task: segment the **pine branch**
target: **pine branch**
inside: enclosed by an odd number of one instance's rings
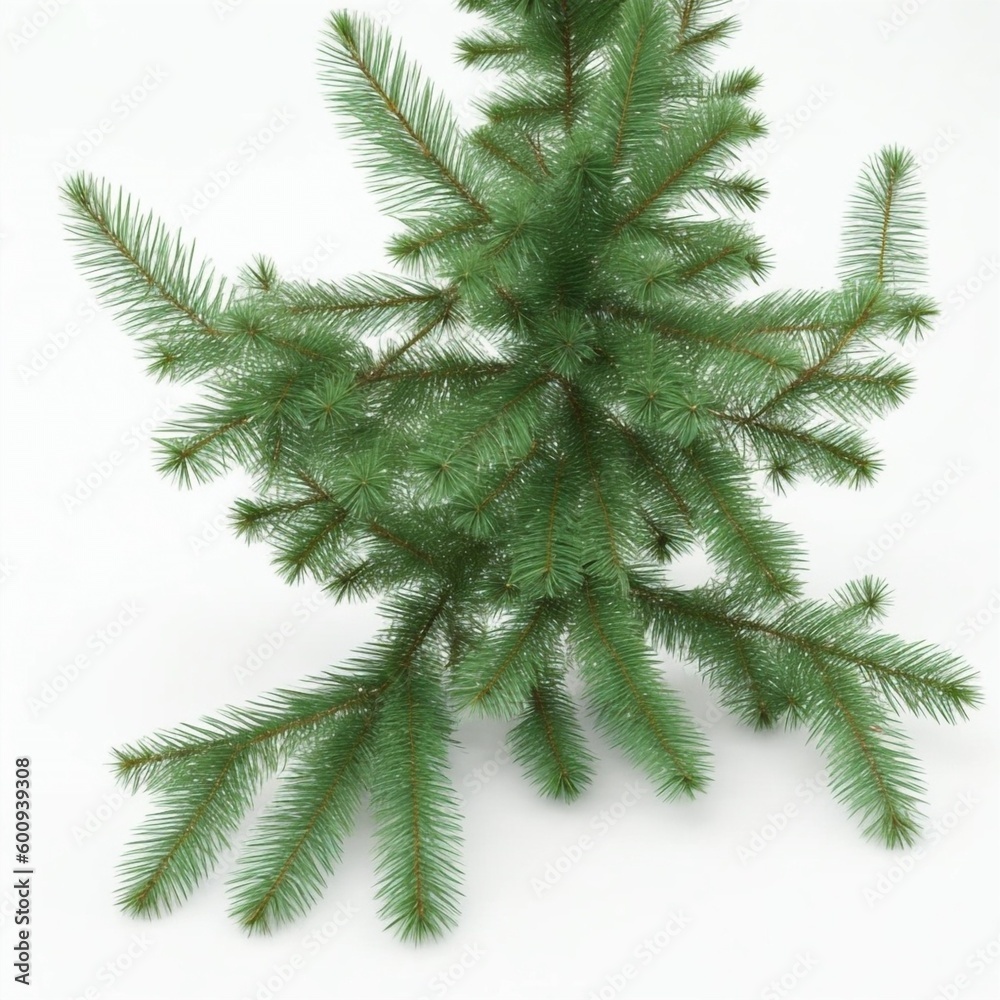
[[[161,349],[171,354],[182,353],[189,339],[224,339],[219,323],[232,301],[232,292],[223,280],[216,279],[207,262],[198,260],[194,245],[184,245],[179,234],[174,237],[152,213],[144,214],[120,191],[114,191],[110,184],[80,173],[67,181],[61,192],[69,210],[67,230],[77,244],[76,261],[127,330],[145,340],[155,340]]]
[[[573,709],[572,701],[562,685],[556,680],[549,678],[531,689],[529,706],[509,734],[508,743],[512,756],[522,767],[529,778],[542,795],[571,802],[590,784],[593,772],[593,758],[587,748],[585,736]]]
[[[763,594],[772,599],[783,599],[797,594],[800,585],[793,572],[798,560],[796,540],[780,526],[762,518],[753,501],[747,499],[748,490],[742,471],[724,451],[699,443],[678,452],[678,457],[690,474],[686,481],[699,499],[698,505],[689,501],[689,505],[703,512],[711,510],[715,516],[700,519],[699,530],[703,534],[710,555],[719,562],[731,567],[742,579],[758,581]]]
[[[169,786],[178,774],[184,774],[191,760],[221,754],[228,760],[229,753],[261,759],[271,771],[278,766],[284,754],[291,752],[298,743],[337,717],[363,709],[379,697],[387,687],[387,681],[376,674],[357,670],[343,676],[323,675],[312,679],[311,686],[299,691],[278,691],[245,708],[229,708],[219,720],[205,719],[200,723],[160,733],[114,751],[114,764],[118,778],[128,788],[135,791],[142,787],[155,791]]]
[[[402,938],[418,941],[437,936],[454,925],[457,915],[460,835],[455,796],[445,781],[450,725],[439,680],[430,666],[413,662],[404,672],[387,699],[375,736],[373,766],[380,779],[372,787],[372,807],[376,823],[379,888],[376,897],[383,901],[381,914]]]
[[[908,747],[901,736],[894,729],[856,676],[843,668],[838,669],[817,656],[811,656],[815,683],[815,702],[809,713],[810,729],[820,747],[829,757],[832,776],[831,787],[837,798],[845,802],[853,814],[860,814],[866,836],[882,840],[889,846],[912,845],[919,831],[920,807],[923,789]]]
[[[458,128],[446,103],[424,82],[420,74],[392,44],[386,33],[343,12],[332,15],[321,56],[331,107],[348,121],[348,133],[366,143],[366,161],[373,172],[378,191],[385,197],[388,211],[412,216],[446,204],[464,203],[486,221],[491,213],[473,190],[474,184],[467,175],[470,166],[462,154]]]
[[[366,274],[335,281],[284,280],[269,257],[252,257],[231,290],[186,243],[105,183],[80,175],[63,189],[81,266],[133,334],[157,377],[202,379],[202,397],[166,427],[160,469],[187,483],[239,466],[253,486],[231,515],[239,535],[270,544],[278,571],[292,583],[310,575],[335,599],[383,596],[384,627],[341,669],[115,751],[116,771],[126,787],[151,791],[155,807],[125,854],[120,902],[131,913],[160,914],[181,900],[213,869],[268,777],[277,776],[277,795],[257,820],[230,884],[233,915],[250,930],[269,931],[305,912],[326,888],[367,788],[374,815],[381,915],[404,939],[423,940],[454,926],[460,892],[458,802],[446,776],[457,709],[508,719],[510,751],[543,795],[573,800],[591,779],[593,761],[567,687],[577,667],[596,727],[668,797],[695,793],[709,780],[705,737],[661,675],[654,646],[697,663],[725,708],[754,728],[802,724],[828,757],[835,794],[885,843],[910,843],[918,827],[920,778],[893,715],[904,710],[955,723],[981,702],[972,669],[951,652],[878,630],[889,601],[886,583],[864,576],[822,601],[800,598],[798,540],[764,508],[756,474],[781,491],[801,476],[859,487],[881,467],[866,426],[906,398],[911,374],[887,354],[887,342],[927,331],[938,307],[920,291],[922,221],[912,156],[886,148],[867,165],[848,214],[838,289],[742,295],[771,271],[770,252],[745,218],[766,193],[762,181],[732,166],[740,148],[764,132],[750,99],[761,83],[755,71],[712,72],[707,58],[734,27],[718,0],[457,0],[484,23],[459,45],[462,62],[501,70],[501,82],[475,106],[486,122],[465,135],[451,109],[383,30],[343,12],[330,18],[320,61],[332,108],[360,147],[377,193],[402,225],[387,252],[413,278]],[[669,585],[683,553],[707,556],[714,578],[689,590]]]
[[[577,111],[575,89],[575,65],[573,27],[569,6],[569,0],[560,0],[559,18],[560,32],[563,52],[562,59],[562,65],[565,94],[563,113],[567,133],[572,131]]]
[[[503,718],[518,714],[529,699],[529,693],[538,681],[537,666],[552,658],[558,645],[563,618],[556,606],[544,600],[516,608],[513,617],[496,629],[492,643],[476,646],[455,668],[454,692],[461,704],[478,713]]]
[[[880,300],[880,294],[877,290],[862,293],[863,306],[854,320],[846,326],[839,338],[824,354],[753,412],[752,419],[757,419],[777,406],[784,400],[808,384],[817,375],[823,372],[851,343],[870,321]]]
[[[912,154],[896,147],[887,147],[868,162],[852,201],[844,237],[844,246],[839,269],[843,282],[872,282],[901,291],[911,288],[923,278],[925,267],[923,247],[923,198],[916,184],[917,163]]]
[[[119,869],[122,881],[118,901],[126,911],[140,915],[160,915],[184,900],[213,867],[243,815],[247,811],[260,784],[268,775],[260,758],[251,759],[243,747],[221,747],[216,751],[193,758],[179,780],[159,787],[159,810],[147,819],[127,848]]]
[[[702,735],[682,707],[678,698],[656,677],[640,624],[618,597],[599,592],[592,582],[586,582],[579,615],[570,632],[574,654],[580,664],[587,698],[601,731],[651,778],[659,795],[669,798],[702,790],[707,782],[708,756]]]
[[[756,618],[739,609],[732,613],[717,599],[697,591],[687,594],[635,583],[631,591],[646,610],[659,641],[669,648],[683,648],[684,637],[700,623],[720,627],[733,633],[744,632],[765,637],[799,657],[806,655],[841,663],[859,671],[866,681],[876,686],[893,710],[904,709],[945,722],[955,722],[980,704],[981,698],[968,665],[959,657],[925,643],[905,642],[895,636],[871,632],[859,616],[836,606],[807,601],[790,604],[775,619]]]
[[[325,738],[309,744],[284,775],[279,795],[257,824],[229,884],[233,901],[231,914],[250,930],[267,931],[306,912],[319,896],[340,859],[342,843],[350,831],[360,804],[364,778],[364,762],[374,720],[374,715],[348,717]]]
[[[645,172],[635,179],[639,197],[629,204],[613,228],[616,234],[639,221],[655,206],[661,206],[666,200],[676,201],[694,187],[705,171],[721,164],[733,147],[757,135],[759,127],[739,102],[720,99],[698,110],[678,131],[656,159],[656,171]],[[676,197],[667,200],[668,193]]]

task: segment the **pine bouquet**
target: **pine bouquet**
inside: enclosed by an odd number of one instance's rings
[[[770,272],[768,252],[743,217],[763,199],[763,182],[735,168],[740,152],[766,131],[751,102],[760,77],[752,71],[712,73],[708,57],[735,27],[717,0],[459,0],[483,25],[458,45],[463,64],[502,70],[503,82],[481,106],[483,125],[462,133],[446,103],[380,28],[346,12],[330,17],[320,56],[331,107],[359,147],[385,209],[401,225],[387,250],[399,273],[314,282],[281,280],[269,259],[256,256],[234,285],[217,277],[193,249],[105,182],[77,175],[63,189],[79,261],[162,379],[202,381],[203,399],[164,431],[160,468],[187,486],[238,466],[252,473],[255,495],[236,502],[231,518],[242,537],[268,542],[287,581],[313,577],[337,600],[381,595],[385,626],[352,660],[302,685],[116,750],[116,771],[128,787],[152,791],[157,806],[125,854],[120,903],[135,914],[159,914],[181,901],[212,869],[268,778],[281,774],[279,790],[258,818],[230,880],[233,915],[248,928],[266,930],[305,911],[321,894],[366,791],[374,817],[381,915],[404,938],[424,939],[455,924],[459,891],[460,818],[446,768],[457,715],[464,711],[510,720],[510,752],[543,795],[572,800],[588,785],[594,764],[566,678],[578,676],[586,709],[604,739],[622,751],[666,799],[696,794],[709,782],[709,753],[701,731],[661,674],[657,650],[695,661],[724,706],[752,727],[801,726],[828,756],[832,790],[872,836],[890,845],[911,843],[919,830],[921,778],[896,716],[903,709],[953,723],[979,702],[970,669],[951,653],[876,630],[889,597],[885,583],[869,577],[849,582],[826,602],[801,596],[798,540],[763,507],[760,478],[779,491],[800,477],[857,487],[873,482],[881,463],[860,426],[902,402],[912,378],[886,346],[921,334],[937,311],[922,292],[921,204],[912,156],[889,147],[869,161],[850,207],[836,289],[744,294]],[[713,565],[711,582],[686,588],[670,576],[675,557],[700,549]]]

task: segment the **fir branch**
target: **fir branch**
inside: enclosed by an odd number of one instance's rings
[[[388,196],[390,210],[412,212],[419,206],[427,209],[427,199],[438,201],[443,190],[472,208],[484,220],[491,214],[482,200],[473,193],[471,181],[462,176],[468,166],[461,155],[458,130],[446,105],[422,79],[418,71],[393,47],[387,35],[341,11],[330,18],[327,39],[320,52],[327,81],[331,86],[329,98],[334,109],[352,120],[351,133],[368,143],[368,161],[379,177],[380,190]],[[403,163],[409,164],[405,183],[397,179],[395,173]]]
[[[756,420],[777,406],[785,399],[810,382],[816,375],[820,373],[843,352],[866,326],[871,318],[881,297],[880,292],[874,291],[864,296],[864,304],[857,316],[843,331],[837,341],[812,364],[801,372],[778,392],[756,409],[751,418]]]
[[[553,373],[544,373],[533,378],[526,384],[518,384],[519,379],[513,382],[517,389],[512,396],[508,396],[508,385],[503,385],[503,403],[483,421],[475,425],[469,432],[462,436],[454,446],[448,449],[442,467],[454,462],[474,449],[481,440],[498,426],[510,419],[512,413],[516,413],[518,407],[532,396],[540,388],[557,380]]]
[[[481,497],[469,496],[457,498],[458,513],[456,519],[456,525],[476,537],[482,537],[491,534],[490,509],[518,481],[539,450],[540,443],[537,438],[532,441],[528,451],[508,468],[501,479],[488,493]]]
[[[416,282],[405,282],[396,277],[362,276],[356,277],[338,285],[331,282],[297,283],[284,283],[280,290],[287,310],[292,316],[332,317],[347,314],[352,323],[357,323],[357,313],[375,314],[380,318],[390,319],[397,315],[405,315],[407,307],[422,307],[434,304],[443,305],[450,300],[450,290]]]
[[[924,276],[923,229],[923,199],[916,185],[917,163],[912,154],[896,147],[887,147],[869,161],[852,200],[844,236],[844,248],[840,263],[840,275],[845,282],[873,282],[900,291],[912,288]]]
[[[364,384],[370,381],[378,381],[393,364],[434,331],[447,324],[453,314],[454,306],[453,301],[448,300],[437,314],[401,344],[385,353],[374,367],[358,377],[358,384]]]
[[[972,672],[960,658],[924,643],[908,643],[894,636],[871,632],[857,616],[817,602],[802,601],[789,605],[778,618],[770,620],[728,610],[717,601],[700,594],[689,595],[633,583],[632,592],[654,616],[652,620],[665,644],[672,645],[678,629],[687,630],[682,621],[710,623],[734,632],[751,632],[767,637],[798,654],[839,661],[861,672],[867,681],[876,685],[894,709],[903,708],[941,721],[954,722],[964,717],[981,702],[981,694],[974,685]]]
[[[725,708],[754,728],[803,723],[828,758],[835,794],[885,843],[909,843],[917,828],[921,784],[893,715],[904,710],[955,723],[981,703],[971,668],[951,652],[877,630],[889,601],[886,584],[865,576],[821,601],[798,598],[798,542],[763,506],[754,473],[781,489],[800,475],[860,486],[880,468],[863,426],[905,398],[911,374],[886,354],[883,340],[921,334],[938,310],[915,286],[923,268],[921,209],[913,157],[890,147],[868,162],[849,210],[837,290],[776,292],[745,301],[740,292],[769,272],[769,252],[742,216],[760,204],[764,184],[732,167],[735,154],[764,130],[749,100],[761,81],[754,71],[712,73],[706,57],[733,28],[720,0],[458,0],[488,22],[459,48],[464,62],[502,69],[502,82],[478,106],[487,122],[464,135],[452,110],[383,30],[343,12],[331,17],[320,60],[332,108],[359,144],[375,190],[402,225],[387,251],[413,278],[367,274],[336,281],[283,280],[268,257],[252,258],[232,291],[181,239],[106,184],[80,174],[63,188],[80,265],[131,331],[158,377],[204,379],[203,399],[169,425],[162,468],[187,482],[239,465],[255,488],[232,512],[238,533],[270,544],[279,570],[291,581],[311,573],[337,600],[386,594],[384,627],[345,667],[114,751],[119,779],[154,794],[153,811],[125,853],[120,903],[133,913],[161,913],[187,896],[215,865],[270,775],[278,776],[278,794],[256,822],[230,885],[233,914],[249,929],[266,931],[307,911],[332,875],[366,788],[372,792],[381,914],[403,937],[421,941],[454,925],[460,892],[458,800],[445,775],[458,707],[509,720],[510,751],[542,794],[570,800],[591,780],[592,760],[566,684],[577,666],[596,726],[669,797],[702,789],[710,772],[704,736],[660,674],[653,643],[697,663]],[[669,588],[673,560],[699,542],[716,572],[709,585]]]
[[[639,188],[640,196],[629,205],[613,227],[613,233],[617,234],[638,221],[684,180],[689,180],[700,171],[713,164],[729,146],[756,134],[757,129],[748,118],[746,112],[738,102],[721,99],[699,111],[665,150],[662,162],[665,169],[642,179]],[[646,194],[641,193],[643,187],[647,188]]]
[[[288,583],[298,582],[308,573],[321,580],[337,562],[343,538],[343,529],[349,517],[349,512],[346,508],[334,505],[327,505],[327,510],[310,511],[313,516],[297,525],[297,529],[292,537],[280,540],[276,547],[278,551],[275,564]]]
[[[94,281],[125,327],[141,337],[169,336],[173,343],[184,334],[221,338],[219,323],[233,296],[224,281],[215,278],[206,262],[197,260],[194,245],[184,245],[179,234],[174,238],[152,213],[144,215],[120,190],[115,192],[110,184],[79,173],[68,180],[61,191],[70,211],[67,229],[78,245],[76,259],[79,266]]]
[[[509,66],[515,57],[525,55],[526,47],[515,38],[497,33],[484,32],[460,39],[458,46],[459,59],[464,65],[484,68]]]
[[[547,679],[531,689],[529,706],[509,734],[508,743],[512,757],[519,763],[542,795],[571,802],[590,784],[593,772],[593,757],[587,748],[585,735],[575,714],[571,700],[562,685],[556,679]]]
[[[613,121],[611,161],[612,167],[619,165],[630,145],[642,149],[642,141],[658,130],[663,86],[662,61],[666,56],[666,27],[661,12],[651,0],[630,0],[622,5],[617,29],[609,43],[609,65],[606,78],[606,93],[602,95],[604,106],[600,113]]]
[[[733,564],[752,578],[757,578],[763,584],[764,592],[773,598],[786,598],[798,592],[799,584],[791,572],[796,556],[793,539],[776,526],[760,519],[756,511],[742,499],[737,491],[735,477],[726,482],[735,470],[723,452],[703,445],[694,445],[681,451],[682,460],[694,475],[694,482],[699,490],[703,490],[712,507],[722,517],[720,522],[709,525],[703,520],[702,530],[708,529],[706,539],[710,554],[724,563]]]
[[[463,213],[442,223],[439,218],[425,224],[414,221],[410,222],[406,232],[393,238],[386,249],[390,257],[399,264],[414,267],[437,255],[443,254],[461,244],[464,239],[484,226],[483,218]]]
[[[601,472],[594,449],[592,432],[588,426],[587,413],[572,386],[561,382],[572,412],[580,442],[586,473],[590,483],[591,495],[599,511],[603,546],[610,577],[624,587],[627,573],[627,556],[603,486]],[[594,568],[600,567],[601,562],[594,561]]]
[[[460,834],[455,796],[442,777],[446,768],[450,727],[439,679],[430,668],[413,663],[402,675],[388,699],[375,735],[374,767],[381,778],[372,786],[372,807],[376,823],[379,888],[376,896],[383,901],[382,916],[404,939],[421,940],[439,935],[454,925],[457,915]]]
[[[562,68],[565,91],[565,97],[563,113],[567,133],[572,131],[576,114],[575,77],[575,61],[573,47],[573,27],[569,7],[569,0],[559,0],[560,4],[559,20],[563,54],[562,59]]]
[[[521,526],[518,536],[510,546],[511,568],[510,579],[523,595],[553,597],[571,592],[580,583],[582,552],[572,533],[575,517],[576,485],[568,474],[568,463],[565,455],[546,459],[523,485],[517,506],[516,517]]]
[[[824,661],[822,657],[811,655],[810,660],[814,668],[816,702],[808,716],[811,730],[821,748],[829,755],[832,773],[831,787],[836,796],[847,803],[852,813],[860,813],[866,836],[880,839],[890,847],[911,845],[917,837],[922,787],[908,748],[855,676]]]
[[[709,762],[701,733],[680,706],[679,699],[655,677],[640,626],[617,598],[599,595],[592,582],[586,580],[580,616],[570,630],[574,653],[580,662],[589,702],[602,732],[646,772],[656,786],[657,793],[668,798],[683,794],[691,796],[706,786]]]
[[[285,775],[277,798],[259,821],[229,883],[233,901],[231,913],[245,928],[265,932],[306,912],[319,895],[340,858],[342,843],[352,826],[360,803],[365,755],[375,717],[370,715],[348,718],[327,737],[308,746]]]
[[[821,481],[844,482],[856,487],[871,483],[881,466],[871,447],[857,434],[844,428],[833,426],[798,428],[759,419],[718,411],[712,411],[713,416],[740,429],[756,447],[760,456],[773,460],[776,453],[793,465],[803,464]]]
[[[374,521],[370,521],[367,526],[367,530],[375,536],[406,552],[411,556],[423,563],[435,568],[437,564],[433,556],[413,543],[401,537],[384,525]]]
[[[530,134],[526,134],[525,138],[532,150],[539,168],[545,176],[551,176],[550,171],[547,165],[541,145],[536,137]]]
[[[491,138],[480,130],[474,135],[473,140],[477,146],[491,157],[523,177],[532,178],[532,172]]]
[[[453,380],[487,380],[496,375],[508,374],[512,370],[511,365],[503,362],[489,362],[469,361],[437,367],[397,368],[393,371],[365,377],[365,383],[417,381],[425,383],[434,382],[447,382]]]
[[[616,417],[612,415],[611,422],[627,442],[643,466],[665,490],[674,506],[683,518],[686,525],[693,528],[694,524],[692,509],[665,470],[662,463],[655,458],[648,443],[643,440],[639,433]]]
[[[127,911],[139,915],[159,915],[185,899],[195,887],[211,870],[266,774],[258,761],[251,767],[241,749],[223,749],[211,768],[207,757],[200,758],[198,771],[189,771],[182,784],[168,786],[161,793],[160,810],[147,819],[136,838],[129,843],[120,866],[122,882],[117,902]]]
[[[538,681],[537,666],[552,657],[558,641],[562,619],[557,606],[543,599],[519,609],[512,619],[494,631],[492,643],[477,646],[455,666],[454,691],[461,704],[476,713],[504,718],[518,714],[529,699],[531,689]]]
[[[177,766],[184,768],[189,759],[230,751],[237,756],[248,753],[278,760],[295,739],[305,736],[335,717],[364,707],[380,696],[389,684],[385,681],[376,682],[369,676],[337,678],[329,676],[313,678],[313,687],[298,691],[278,692],[246,708],[228,710],[221,720],[206,719],[200,724],[162,733],[114,751],[114,765],[118,778],[133,791],[143,787],[155,790],[170,782]]]
[[[160,472],[174,476],[182,486],[191,487],[193,479],[204,482],[226,470],[231,449],[230,434],[248,425],[252,419],[247,414],[234,418],[196,437],[176,440],[160,439],[156,441],[162,456],[157,468]]]

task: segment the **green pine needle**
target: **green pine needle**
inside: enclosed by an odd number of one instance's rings
[[[346,11],[330,16],[319,53],[323,90],[388,213],[400,223],[386,254],[403,274],[362,274],[321,281],[285,280],[268,256],[253,256],[230,285],[190,245],[109,183],[81,174],[63,185],[68,230],[81,268],[138,346],[154,377],[199,382],[202,398],[179,413],[157,439],[159,469],[185,487],[239,469],[252,484],[230,513],[237,535],[270,546],[276,570],[290,583],[312,580],[335,600],[378,600],[385,627],[348,662],[303,684],[117,749],[113,765],[125,788],[152,794],[152,812],[124,853],[119,902],[131,914],[158,915],[181,903],[235,846],[230,912],[248,931],[269,932],[307,912],[325,890],[366,795],[376,824],[377,895],[385,923],[405,940],[424,941],[456,926],[461,894],[461,815],[447,771],[459,715],[488,715],[508,722],[510,753],[542,795],[570,802],[586,789],[596,767],[573,695],[578,680],[593,725],[669,800],[704,790],[712,770],[706,738],[667,679],[678,657],[694,662],[725,708],[754,729],[801,726],[829,760],[833,791],[869,835],[890,846],[914,843],[920,832],[920,772],[895,716],[903,711],[954,724],[981,704],[973,669],[950,651],[881,631],[891,603],[887,582],[868,577],[848,582],[827,601],[802,598],[803,546],[766,508],[762,487],[788,491],[801,479],[860,488],[874,482],[883,463],[872,439],[877,420],[906,400],[914,378],[886,347],[929,330],[938,306],[923,294],[923,221],[915,158],[889,146],[866,164],[847,214],[837,288],[752,293],[776,263],[748,219],[767,193],[764,180],[738,170],[738,157],[764,131],[755,70],[713,73],[709,61],[735,25],[724,0],[459,0],[481,23],[458,45],[461,62],[498,71],[499,84],[475,102],[481,119],[466,132],[444,98],[380,26]],[[693,551],[709,558],[710,580],[686,589],[675,580],[674,560]],[[235,836],[272,776],[278,785],[241,846]]]

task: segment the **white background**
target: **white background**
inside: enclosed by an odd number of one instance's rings
[[[755,157],[773,192],[758,220],[776,255],[775,287],[832,285],[842,210],[863,160],[887,141],[913,147],[925,165],[933,291],[946,310],[934,333],[910,352],[919,383],[906,407],[875,427],[887,466],[877,486],[858,492],[806,486],[774,506],[808,541],[810,593],[819,596],[866,570],[888,577],[897,595],[888,626],[906,636],[955,646],[981,670],[987,706],[958,728],[906,721],[928,776],[928,829],[917,850],[891,852],[863,841],[854,823],[823,787],[823,760],[799,733],[756,734],[720,717],[697,675],[672,661],[663,666],[708,729],[717,756],[714,786],[694,804],[668,804],[628,790],[638,776],[605,748],[596,784],[572,807],[538,800],[504,754],[502,727],[479,722],[463,726],[453,774],[465,800],[465,903],[460,926],[443,941],[413,949],[381,930],[371,890],[370,823],[363,821],[324,900],[308,917],[268,938],[248,939],[226,916],[224,878],[216,877],[171,917],[146,924],[122,916],[113,906],[115,860],[148,804],[115,791],[108,748],[327,668],[372,633],[372,610],[314,602],[312,585],[289,589],[274,576],[265,549],[244,547],[220,527],[238,479],[180,493],[153,472],[150,429],[183,399],[180,391],[151,382],[129,343],[73,268],[58,216],[57,182],[75,157],[187,231],[227,274],[259,250],[274,255],[281,271],[332,277],[384,265],[381,248],[389,232],[322,103],[314,61],[326,0],[56,0],[5,4],[1,20],[3,136],[0,303],[3,310],[3,745],[0,787],[13,787],[13,757],[30,754],[34,775],[34,981],[29,993],[11,982],[12,893],[1,889],[4,997],[222,1000],[320,998],[600,998],[902,1000],[1000,996],[1000,918],[997,906],[997,390],[996,5],[985,0],[737,1],[744,25],[719,65],[759,67],[767,79],[759,103],[774,124],[774,144]],[[473,123],[471,100],[483,80],[458,69],[450,53],[463,18],[444,0],[354,0],[389,24]],[[3,794],[0,864],[7,866],[10,794]],[[95,486],[81,503],[67,502],[88,475]],[[211,185],[235,161],[224,191]]]

